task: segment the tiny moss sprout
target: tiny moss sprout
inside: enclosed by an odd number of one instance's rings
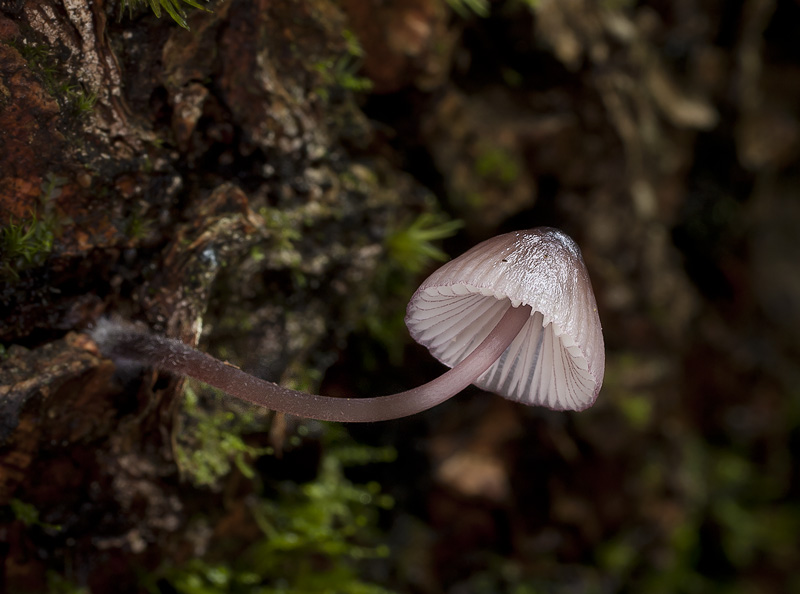
[[[363,57],[365,53],[355,33],[349,29],[344,29],[342,32],[342,36],[346,42],[348,55],[349,54],[356,57]]]
[[[387,256],[376,273],[371,291],[361,320],[370,337],[383,346],[393,364],[400,364],[404,343],[396,338],[403,335],[404,321],[403,304],[407,299],[407,295],[413,291],[417,276],[435,262],[445,261],[449,256],[437,246],[438,242],[454,235],[463,225],[462,221],[449,219],[439,213],[425,212],[416,217],[413,221],[396,227],[384,239],[384,248]],[[365,352],[364,356],[369,366],[370,354]]]
[[[319,74],[320,84],[314,91],[324,102],[330,100],[330,89],[340,89],[356,93],[367,93],[374,87],[372,81],[366,77],[358,76],[364,56],[364,51],[356,35],[351,30],[344,30],[342,34],[345,41],[345,51],[343,55],[325,58],[313,64],[313,69]]]
[[[315,64],[314,69],[320,74],[321,86],[315,89],[315,93],[324,100],[329,100],[329,88],[337,88],[357,93],[369,92],[373,85],[369,78],[358,76],[358,72],[361,66],[359,59],[348,55],[335,58],[327,58]]]
[[[459,220],[448,220],[429,212],[420,215],[408,226],[402,227],[389,234],[386,240],[386,247],[389,258],[412,274],[418,274],[433,262],[448,260],[448,255],[432,243],[453,236],[456,231],[463,226],[463,222]]]
[[[76,115],[85,115],[89,113],[93,110],[98,98],[97,93],[89,91],[87,91],[81,87],[73,87],[70,91],[70,100]]]
[[[133,213],[128,220],[125,228],[125,232],[128,237],[133,240],[141,240],[148,236],[155,226],[154,220],[146,219],[141,213]]]

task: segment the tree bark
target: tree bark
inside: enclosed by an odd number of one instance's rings
[[[2,261],[0,340],[6,346],[0,370],[0,506],[22,501],[43,512],[38,529],[49,551],[46,559],[31,553],[33,543],[20,518],[6,517],[3,529],[5,582],[12,591],[45,590],[45,569],[63,573],[80,566],[79,581],[104,592],[133,579],[134,563],[154,565],[168,548],[180,548],[189,511],[182,501],[172,445],[179,382],[114,366],[100,356],[82,331],[101,315],[122,315],[194,345],[207,325],[229,352],[258,353],[259,359],[240,360],[272,381],[302,380],[302,368],[324,368],[331,360],[334,345],[352,329],[370,296],[369,288],[385,251],[384,240],[393,224],[427,208],[425,195],[402,173],[372,149],[373,131],[344,80],[359,59],[347,42],[345,17],[332,2],[225,1],[188,15],[189,31],[145,11],[116,20],[119,3],[33,0],[9,7],[0,17],[0,224],[7,234]]]

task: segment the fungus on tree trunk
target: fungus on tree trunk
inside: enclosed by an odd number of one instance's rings
[[[510,399],[560,410],[581,410],[593,404],[602,384],[605,358],[602,332],[593,291],[579,248],[565,233],[549,227],[505,234],[483,242],[437,270],[420,286],[408,305],[406,323],[413,338],[428,348],[434,356],[453,368],[431,382],[402,393],[369,398],[335,398],[294,391],[253,376],[175,340],[140,331],[125,323],[101,319],[92,331],[92,337],[106,356],[134,361],[167,371],[193,377],[238,398],[275,410],[307,418],[347,422],[369,422],[403,417],[431,408],[456,394],[472,383]]]

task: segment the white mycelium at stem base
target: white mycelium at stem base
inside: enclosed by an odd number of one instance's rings
[[[112,358],[131,360],[173,373],[194,377],[235,397],[263,407],[302,417],[343,422],[366,422],[400,418],[431,408],[473,383],[511,399],[558,409],[580,410],[592,405],[601,387],[604,370],[604,349],[601,329],[591,285],[580,251],[570,238],[556,229],[540,228],[503,235],[483,242],[431,275],[416,292],[408,306],[406,322],[413,337],[452,369],[430,383],[399,394],[359,399],[335,398],[294,391],[255,377],[180,342],[137,330],[127,324],[102,319],[91,333],[102,353]]]

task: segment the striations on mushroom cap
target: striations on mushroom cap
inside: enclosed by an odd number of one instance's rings
[[[453,367],[471,352],[492,330],[509,306],[531,305],[531,318],[502,356],[475,382],[478,386],[513,400],[558,410],[582,410],[593,404],[602,385],[605,363],[604,341],[595,299],[588,273],[578,246],[568,235],[556,229],[541,227],[501,235],[481,243],[443,266],[426,279],[412,297],[407,308],[406,323],[412,337],[444,364]]]

